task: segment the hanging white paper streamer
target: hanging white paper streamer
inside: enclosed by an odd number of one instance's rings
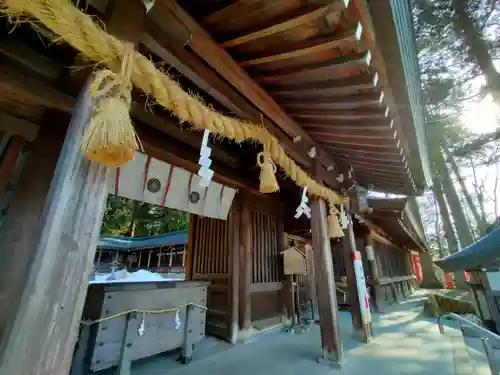
[[[138,334],[139,336],[143,336],[145,332],[145,314],[143,314],[141,323],[139,328],[138,329]]]
[[[174,322],[176,330],[179,330],[181,326],[180,313],[180,312],[181,311],[177,310],[175,315]]]
[[[311,210],[307,203],[308,203],[307,191],[307,187],[304,187],[302,192],[302,196],[301,201],[296,211],[294,218],[297,219],[304,214],[309,218],[311,218]]]
[[[200,157],[199,162],[200,168],[198,174],[201,178],[199,182],[200,187],[206,188],[206,187],[210,186],[211,181],[213,177],[214,172],[210,168],[212,161],[210,158],[211,154],[211,149],[208,145],[209,131],[205,129],[203,136],[202,143],[200,149]]]
[[[342,205],[341,204],[340,219],[341,228],[345,230],[346,229],[347,229],[349,222],[349,220],[344,210],[344,206]]]

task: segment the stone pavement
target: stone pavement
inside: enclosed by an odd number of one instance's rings
[[[387,313],[374,315],[374,327],[375,339],[368,344],[362,344],[351,336],[351,320],[348,312],[340,312],[341,324],[341,333],[343,342],[345,362],[340,370],[315,362],[320,350],[320,334],[317,324],[307,332],[298,334],[279,332],[268,334],[250,343],[232,346],[208,337],[195,351],[193,362],[188,365],[180,365],[170,356],[158,356],[135,363],[132,368],[132,375],[197,375],[201,374],[262,375],[314,375],[333,374],[360,375],[365,373],[377,375],[405,375],[409,374],[432,375],[455,375],[453,356],[449,335],[440,335],[435,319],[428,319],[420,315],[425,291],[419,291],[410,300],[391,307]],[[447,333],[453,328],[446,327]]]

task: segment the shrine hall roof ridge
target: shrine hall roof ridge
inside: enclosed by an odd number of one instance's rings
[[[188,233],[185,229],[181,231],[176,231],[154,236],[128,237],[124,236],[101,236],[100,240],[97,247],[99,249],[122,250],[130,251],[147,249],[170,246],[182,245],[186,245],[188,241]]]

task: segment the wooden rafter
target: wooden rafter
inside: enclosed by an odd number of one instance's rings
[[[335,35],[331,36],[320,36],[315,38],[297,42],[291,45],[286,45],[283,47],[279,47],[272,51],[272,54],[261,54],[262,56],[258,57],[254,57],[240,62],[240,65],[244,67],[257,65],[296,58],[308,55],[336,49],[349,48],[363,49],[363,47],[355,45],[359,40],[355,29],[350,31],[340,36]]]
[[[371,59],[371,54],[369,50],[367,53],[348,58],[342,58],[337,61],[330,61],[317,65],[303,66],[299,68],[286,68],[271,72],[269,72],[269,75],[261,76],[255,78],[258,83],[265,85],[278,83],[290,80],[294,80],[296,84],[306,83],[318,81],[322,81],[325,76],[337,79],[345,79],[353,75],[360,74],[368,69]]]
[[[219,74],[225,79],[292,138],[299,137],[308,148],[316,145],[312,139],[259,85],[233,60],[231,56],[213,41],[209,34],[204,30],[178,5],[176,1],[167,1],[170,12],[191,32],[191,36],[188,46]],[[334,164],[332,158],[318,146],[317,149],[317,156],[325,166]]]
[[[277,23],[272,21],[272,25],[270,26],[224,42],[220,45],[224,48],[228,48],[259,39],[264,38],[307,23],[326,16],[330,13],[341,10],[341,8],[336,10],[331,6],[324,6],[317,9],[314,9],[298,16],[295,12],[291,15],[287,15],[287,19]],[[333,3],[336,4],[340,4],[340,0]]]

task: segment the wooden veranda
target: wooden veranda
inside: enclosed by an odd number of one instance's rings
[[[377,306],[405,296],[413,283],[408,252],[426,250],[414,196],[421,194],[429,182],[416,51],[414,43],[410,1],[316,0],[142,0],[89,0],[72,2],[79,12],[93,17],[75,27],[90,28],[93,20],[119,41],[127,42],[155,65],[151,69],[166,72],[178,82],[180,88],[208,106],[211,111],[250,122],[267,130],[308,178],[321,193],[309,196],[310,217],[293,218],[301,200],[301,189],[290,172],[279,168],[276,174],[280,191],[269,195],[260,193],[257,155],[268,147],[255,139],[233,140],[216,134],[209,141],[214,179],[222,206],[223,191],[232,190],[227,216],[212,214],[195,205],[207,197],[207,190],[196,190],[191,182],[198,177],[202,135],[200,123],[178,123],[179,107],[165,109],[140,90],[142,81],[135,70],[132,75],[131,116],[147,161],[147,168],[136,175],[145,192],[150,162],[161,164],[166,176],[149,194],[164,194],[157,202],[169,206],[168,191],[188,192],[183,210],[191,213],[185,278],[208,282],[206,331],[235,344],[264,328],[284,323],[292,315],[291,280],[284,276],[281,253],[286,247],[285,233],[312,247],[314,286],[309,294],[319,308],[322,346],[318,356],[335,363],[343,360],[338,327],[336,281],[348,290],[354,330],[366,342],[371,334],[355,269],[356,260],[362,260]],[[41,19],[67,0],[1,0],[2,9],[13,17],[1,20],[0,59],[0,194],[2,198],[0,237],[0,373],[25,375],[69,373],[107,194],[119,195],[117,170],[85,160],[79,145],[93,111],[88,89],[92,68],[118,70],[125,57],[120,55],[115,61],[94,61],[92,56],[78,55],[89,46],[72,42],[64,35],[56,35],[58,43],[51,43],[56,29],[47,30],[47,23],[59,21],[56,13],[49,22]],[[409,196],[393,211],[365,200],[362,188]],[[334,204],[346,213],[342,239],[329,239],[327,219]],[[19,8],[36,22],[16,24]],[[43,11],[30,13],[30,9],[38,4]],[[340,198],[334,203],[321,194]]]

